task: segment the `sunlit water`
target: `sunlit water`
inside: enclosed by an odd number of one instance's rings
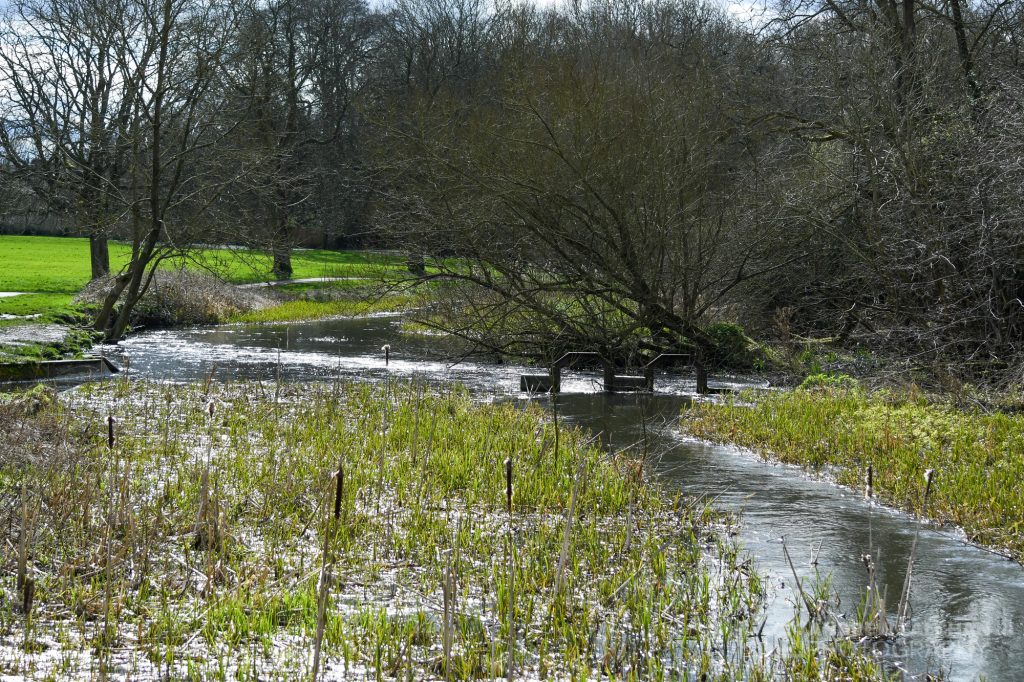
[[[942,672],[951,680],[1024,680],[1024,567],[966,543],[955,531],[918,526],[911,516],[867,503],[860,494],[813,478],[796,468],[766,463],[742,450],[685,440],[675,425],[694,385],[688,377],[660,377],[655,395],[601,393],[595,374],[568,373],[556,405],[561,419],[599,433],[605,446],[621,448],[646,440],[648,449],[662,454],[659,467],[665,481],[693,496],[708,498],[716,507],[740,514],[739,540],[773,587],[763,632],[768,648],[783,645],[784,628],[794,615],[793,576],[783,552],[783,539],[802,582],[829,575],[838,602],[837,615],[841,627],[854,627],[856,607],[865,593],[866,573],[861,557],[870,551],[876,558],[879,584],[893,606],[899,598],[915,533],[919,535],[911,598],[912,615],[906,636],[890,643],[875,643],[891,668],[906,671],[906,679],[923,679],[926,673]],[[519,375],[533,370],[519,366],[452,359],[443,337],[407,337],[397,334],[397,317],[381,316],[288,325],[234,326],[143,333],[103,352],[141,378],[181,381],[213,378],[223,380],[280,378],[287,381],[374,380],[399,377],[461,382],[485,399],[536,400],[550,408],[552,397],[532,397],[519,392]],[[391,361],[385,366],[383,344],[391,344]]]

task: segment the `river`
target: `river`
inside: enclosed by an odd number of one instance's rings
[[[535,400],[550,408],[555,399],[560,419],[598,433],[604,446],[617,449],[645,440],[647,448],[661,455],[657,466],[666,484],[714,502],[717,508],[740,515],[739,541],[773,588],[762,632],[769,646],[784,646],[784,628],[793,617],[796,599],[793,574],[783,552],[783,539],[802,582],[830,575],[839,627],[853,627],[868,577],[861,557],[868,552],[875,556],[879,586],[894,606],[901,592],[915,533],[918,541],[910,604],[911,616],[905,637],[872,644],[891,669],[903,671],[905,679],[924,679],[927,674],[942,673],[948,680],[1024,680],[1024,569],[1014,562],[966,543],[957,531],[918,525],[913,517],[863,500],[863,496],[789,466],[767,463],[740,449],[686,440],[678,431],[678,415],[692,395],[693,383],[688,377],[659,377],[656,394],[608,394],[600,391],[596,373],[569,372],[557,398],[519,393],[519,375],[536,369],[476,361],[453,362],[444,338],[399,334],[400,317],[384,316],[279,325],[211,327],[140,333],[103,353],[128,368],[130,376],[171,381],[199,380],[276,379],[287,381],[366,380],[400,377],[462,382],[483,400]],[[392,357],[386,366],[381,347],[389,343]],[[736,388],[745,384],[740,381],[721,384]]]

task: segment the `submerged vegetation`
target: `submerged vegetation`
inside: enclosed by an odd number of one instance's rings
[[[918,393],[870,392],[860,389],[850,377],[816,378],[805,382],[805,388],[796,391],[747,394],[720,404],[696,403],[684,414],[683,428],[696,437],[739,444],[793,463],[817,469],[828,467],[842,485],[862,486],[870,467],[873,492],[890,504],[915,512],[922,512],[927,488],[926,471],[935,473],[926,509],[929,517],[962,526],[972,541],[1008,550],[1017,561],[1024,560],[1024,490],[1019,483],[1024,477],[1024,415],[961,409],[928,401]]]
[[[875,664],[850,643],[830,644],[814,623],[795,625],[788,654],[768,649],[757,638],[766,586],[730,540],[726,520],[702,505],[671,497],[650,478],[646,461],[623,453],[610,458],[577,431],[560,432],[535,409],[474,404],[463,390],[410,384],[246,385],[160,385],[122,382],[81,387],[68,401],[0,411],[8,445],[0,462],[0,521],[14,532],[4,550],[0,585],[0,673],[31,679],[107,676],[122,679],[287,679],[364,676],[380,679],[567,678],[862,679],[882,677]]]

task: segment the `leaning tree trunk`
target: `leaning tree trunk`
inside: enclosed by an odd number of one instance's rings
[[[127,274],[121,274],[114,278],[110,289],[105,296],[103,301],[94,321],[94,329],[104,333],[105,338],[111,321],[115,307],[130,279]]]
[[[142,263],[132,269],[122,305],[110,328],[106,330],[106,342],[116,344],[124,334],[128,327],[132,310],[143,294],[142,282],[146,271],[146,264]]]
[[[112,323],[106,326],[118,297],[109,295],[104,306],[106,316],[103,327],[98,326],[101,319],[97,318],[97,328],[105,333],[105,341],[109,343],[117,343],[126,331],[133,308],[141,298],[152,279],[157,264],[153,262],[156,245],[163,232],[163,220],[155,219],[141,244],[133,250],[133,257],[126,271],[115,280],[115,289],[119,288],[118,294],[123,292],[122,305]],[[146,278],[148,268],[151,276]]]
[[[662,352],[678,352],[688,347],[695,355],[697,360],[703,363],[709,357],[713,356],[716,345],[715,341],[690,319],[670,310],[667,306],[657,302],[651,302],[644,306],[643,323],[651,330],[656,344],[663,347]]]

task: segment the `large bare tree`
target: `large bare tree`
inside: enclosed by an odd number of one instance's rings
[[[107,238],[123,207],[118,199],[120,180],[129,162],[130,143],[123,133],[131,115],[132,101],[119,59],[125,37],[125,22],[130,21],[128,5],[107,0],[17,0],[7,7],[0,29],[0,153],[8,179],[22,188],[28,209],[41,209],[60,214],[90,236],[92,278],[103,278],[110,272]]]
[[[705,352],[715,343],[701,330],[710,313],[723,305],[737,286],[777,266],[761,256],[764,238],[746,210],[745,197],[760,143],[731,101],[729,89],[754,50],[720,13],[705,7],[669,3],[623,2],[579,7],[569,15],[540,15],[517,52],[505,52],[501,67],[485,67],[475,82],[423,89],[413,121],[393,122],[389,134],[404,141],[398,163],[389,165],[395,192],[385,201],[391,226],[412,248],[431,255],[439,278],[472,285],[459,291],[457,309],[443,326],[494,350],[531,354],[573,347],[600,350],[621,360],[632,351],[652,352],[689,347]],[[514,37],[518,18],[493,17],[491,25]]]
[[[201,234],[204,240],[217,239],[210,225],[201,223],[204,212],[234,176],[221,174],[231,122],[223,119],[213,86],[219,82],[223,59],[234,32],[235,8],[219,0],[37,0],[16,4],[6,23],[3,46],[5,105],[11,108],[2,128],[8,164],[25,174],[27,182],[49,206],[73,206],[76,218],[89,217],[95,244],[114,232],[131,245],[130,261],[113,274],[94,323],[110,342],[124,335],[134,306],[146,291],[160,262],[187,250]],[[94,248],[94,274],[99,274],[96,252]]]
[[[366,82],[365,69],[372,53],[376,22],[363,0],[276,0],[249,4],[242,16],[227,75],[228,102],[238,120],[237,137],[254,158],[260,158],[258,174],[253,175],[250,190],[235,196],[237,209],[258,227],[249,233],[253,240],[269,247],[273,257],[273,274],[282,279],[292,275],[291,252],[298,227],[316,224],[320,211],[337,216],[327,208],[335,202],[334,195],[352,191],[340,186],[353,144],[352,135],[357,119],[353,104]]]

